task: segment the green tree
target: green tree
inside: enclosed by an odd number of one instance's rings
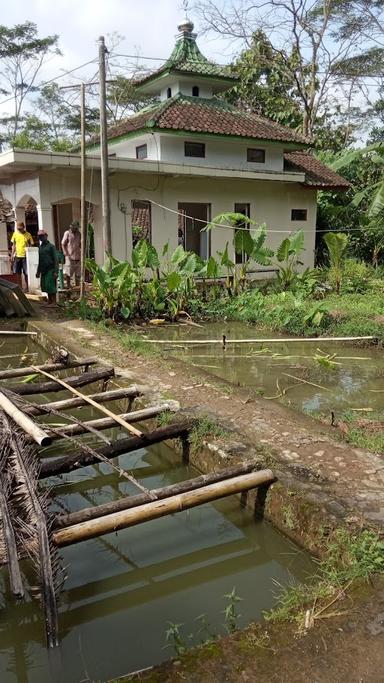
[[[0,26],[0,79],[1,93],[13,99],[13,113],[2,122],[6,125],[5,137],[11,144],[18,133],[22,115],[22,111],[26,98],[37,90],[37,77],[44,63],[51,54],[60,54],[58,46],[58,35],[51,35],[43,38],[39,38],[37,26],[32,22],[28,21],[22,24],[18,24],[12,27]]]

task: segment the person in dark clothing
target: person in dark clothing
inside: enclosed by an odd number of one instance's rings
[[[56,281],[58,273],[58,262],[56,249],[48,240],[47,233],[43,230],[38,230],[39,244],[39,256],[38,267],[36,277],[41,277],[41,288],[42,292],[46,292],[48,296],[48,304],[56,304]]]

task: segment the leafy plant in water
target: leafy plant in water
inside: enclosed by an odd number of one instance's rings
[[[225,625],[228,632],[231,633],[236,630],[238,621],[241,615],[236,608],[238,602],[242,601],[242,598],[237,595],[235,586],[230,593],[223,596],[228,599],[228,604],[224,610],[225,621]]]
[[[330,233],[325,234],[323,238],[327,248],[329,256],[331,269],[334,273],[335,289],[336,293],[339,294],[342,280],[342,267],[343,257],[348,244],[348,236],[344,233],[334,233],[330,232]]]
[[[180,627],[184,625],[171,622],[166,622],[169,624],[169,628],[166,631],[166,640],[168,644],[164,647],[174,647],[175,651],[177,655],[182,655],[187,651],[188,647],[187,641],[183,637],[180,632]]]

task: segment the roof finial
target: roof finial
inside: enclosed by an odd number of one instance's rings
[[[185,16],[181,23],[178,25],[178,29],[180,33],[185,34],[183,35],[187,34],[191,35],[193,31],[194,27],[194,26],[193,22],[189,19],[188,14],[188,12],[189,0],[182,0],[182,6],[185,13]]]

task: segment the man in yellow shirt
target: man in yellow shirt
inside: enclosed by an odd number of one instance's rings
[[[12,250],[11,259],[14,264],[14,272],[20,275],[23,273],[25,278],[26,288],[28,290],[27,266],[26,259],[26,247],[34,245],[33,239],[30,233],[26,231],[25,224],[21,222],[17,224],[17,228],[14,232],[11,239],[12,245]]]

